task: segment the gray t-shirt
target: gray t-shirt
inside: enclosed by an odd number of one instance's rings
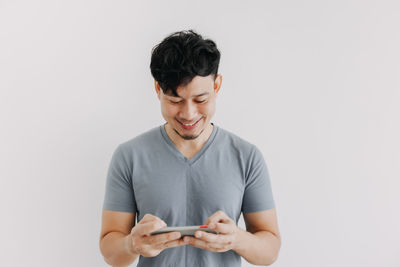
[[[216,211],[221,210],[237,223],[241,213],[255,212],[275,208],[268,171],[263,156],[256,146],[229,132],[213,124],[213,132],[201,150],[193,157],[189,159],[179,152],[168,136],[163,125],[154,128],[134,138],[119,145],[113,154],[108,171],[103,209],[127,212],[136,212],[138,222],[148,213],[158,217],[165,221],[168,226],[180,226],[201,225]],[[200,267],[227,266],[232,267],[241,266],[241,257],[233,250],[221,253],[215,253],[187,245],[179,247],[165,249],[157,256],[148,258],[140,256],[138,266],[195,266]]]

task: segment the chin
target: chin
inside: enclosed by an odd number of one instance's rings
[[[202,134],[205,129],[204,124],[202,127],[198,126],[193,133],[184,134],[187,132],[186,130],[181,128],[180,124],[178,122],[178,128],[174,128],[174,130],[182,139],[187,140],[193,140],[197,138]],[[177,130],[178,129],[180,130]]]

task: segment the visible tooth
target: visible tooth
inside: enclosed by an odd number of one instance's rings
[[[192,124],[187,124],[181,123],[186,126],[191,126],[195,124],[196,122]]]

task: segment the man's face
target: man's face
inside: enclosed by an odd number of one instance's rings
[[[211,75],[205,77],[195,76],[191,82],[185,86],[179,86],[177,90],[178,98],[171,94],[166,95],[155,80],[155,88],[159,99],[160,99],[162,115],[172,130],[185,140],[191,140],[198,137],[210,123],[210,121],[215,112],[216,106],[216,98],[222,82],[222,76],[218,75],[214,82],[213,76]]]

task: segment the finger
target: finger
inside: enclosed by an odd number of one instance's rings
[[[182,246],[189,244],[183,241],[185,240],[181,239],[177,239],[179,240],[175,240],[169,241],[163,244],[158,245],[159,249],[163,249]]]
[[[151,214],[145,214],[143,217],[138,223],[143,223],[152,221],[156,221],[158,220],[163,221],[160,218]]]
[[[184,241],[193,246],[199,248],[210,251],[218,252],[216,251],[224,248],[224,246],[220,244],[216,243],[212,243],[192,237],[188,237],[190,236],[184,238]]]
[[[205,225],[209,225],[211,223],[215,223],[222,222],[227,223],[231,222],[231,220],[223,211],[219,210],[212,215],[206,220]]]
[[[144,243],[149,244],[155,245],[159,244],[163,244],[169,241],[180,239],[181,235],[180,232],[169,232],[171,233],[158,234],[153,236],[145,237],[143,240]]]
[[[195,234],[195,238],[205,241],[210,242],[215,242],[217,239],[217,235],[215,234],[205,232],[201,231],[196,231]]]
[[[230,234],[234,232],[234,227],[233,229],[234,224],[228,223],[230,224],[224,223],[215,223],[213,222],[208,225],[210,229],[220,234]]]
[[[141,236],[149,234],[147,235],[151,234],[150,233],[160,229],[166,227],[166,225],[164,222],[160,221],[151,221],[149,222],[144,223],[140,224],[137,224],[135,227],[135,233],[139,234]]]
[[[207,250],[211,249],[209,248],[207,248],[206,242],[202,240],[198,239],[197,239],[193,237],[186,236],[185,238],[184,236],[184,242],[186,242],[191,245],[195,247]]]
[[[195,238],[205,241],[205,242],[223,244],[228,244],[232,243],[231,241],[232,237],[228,235],[222,234],[216,234],[199,231],[196,231],[195,234]]]

